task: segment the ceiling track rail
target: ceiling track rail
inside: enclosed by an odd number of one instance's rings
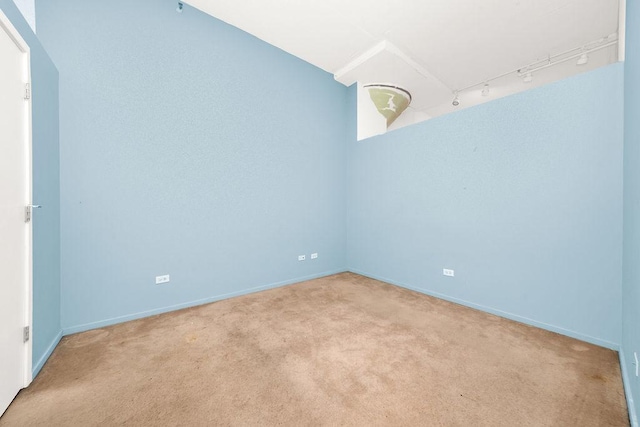
[[[546,59],[536,61],[524,66],[481,81],[454,91],[454,93],[458,93],[466,91],[470,89],[482,86],[492,81],[514,74],[521,76],[528,73],[533,73],[552,66],[566,62],[570,60],[578,58],[583,55],[603,49],[618,44],[618,37],[613,38],[608,36],[589,43],[584,46],[570,49],[561,53],[551,56]],[[606,40],[613,40],[608,42]]]

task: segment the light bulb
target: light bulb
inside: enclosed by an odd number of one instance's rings
[[[576,63],[576,65],[584,65],[588,63],[589,59],[588,55],[585,53],[583,53],[578,59]]]

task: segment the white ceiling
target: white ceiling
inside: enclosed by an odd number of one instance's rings
[[[617,39],[619,18],[618,0],[352,0],[186,0],[189,4],[331,73],[342,83],[389,83],[403,86],[413,94],[413,110],[433,116],[451,111],[452,94],[457,90],[476,90],[488,81],[492,88],[491,97],[467,96],[468,105],[475,104],[612,62],[617,60]],[[523,85],[520,76],[499,76],[558,55],[560,60],[579,53],[584,46],[599,46],[608,45],[589,55],[590,62],[585,66],[576,66],[574,57],[570,65],[547,67],[535,72],[533,83]]]

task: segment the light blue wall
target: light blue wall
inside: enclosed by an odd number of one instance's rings
[[[35,0],[12,0],[18,8],[25,19],[33,31],[36,32],[35,11]]]
[[[622,340],[626,354],[638,346],[638,336],[629,325],[637,325],[640,269],[632,262],[640,252],[640,227],[635,219],[640,208],[640,148],[632,139],[638,136],[637,100],[627,95],[625,182],[625,287],[622,291],[623,65],[617,64],[358,143],[355,139],[355,91],[335,83],[331,76],[242,32],[186,6],[183,15],[175,12],[176,1],[156,0],[96,2],[51,0],[37,2],[39,35],[61,71],[60,93],[62,252],[62,326],[69,333],[343,270],[351,270],[616,349]],[[638,92],[633,47],[637,45],[637,32],[629,35],[626,92]],[[297,262],[297,254],[321,253],[318,261]],[[153,277],[171,273],[171,284],[155,286]],[[456,278],[442,277],[442,268],[456,269]],[[622,338],[622,296],[625,300],[625,332]],[[637,395],[637,382],[626,381]]]
[[[348,215],[347,266],[351,270],[613,348],[620,344],[621,318],[623,96],[623,65],[617,64],[359,142],[351,131],[348,160]],[[442,268],[455,269],[455,278],[443,277]]]
[[[623,327],[621,357],[628,400],[632,416],[637,424],[637,415],[640,411],[640,379],[635,376],[634,351],[640,356],[640,4],[636,1],[627,1],[625,88],[624,167],[624,257],[623,280]]]
[[[30,48],[32,89],[32,121],[33,201],[44,208],[34,211],[33,232],[33,364],[34,375],[38,372],[61,337],[60,314],[60,225],[59,192],[59,150],[58,127],[58,74],[57,70],[15,5],[11,0],[0,0],[0,8],[20,33]]]
[[[187,6],[182,14],[176,13],[176,0],[101,1],[71,0],[37,1],[38,34],[60,71],[61,199],[62,248],[62,323],[65,334],[261,288],[345,270],[345,169],[346,89],[328,74],[253,37]],[[155,286],[155,275],[171,274],[170,284]],[[297,254],[306,254],[308,260],[298,263]],[[308,259],[311,252],[319,252],[318,260]]]

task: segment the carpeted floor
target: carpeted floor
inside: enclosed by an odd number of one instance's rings
[[[220,425],[499,426],[624,426],[629,424],[618,359],[615,352],[350,273],[345,273],[65,337],[32,385],[21,392],[0,420],[0,426],[184,425],[189,426]]]

